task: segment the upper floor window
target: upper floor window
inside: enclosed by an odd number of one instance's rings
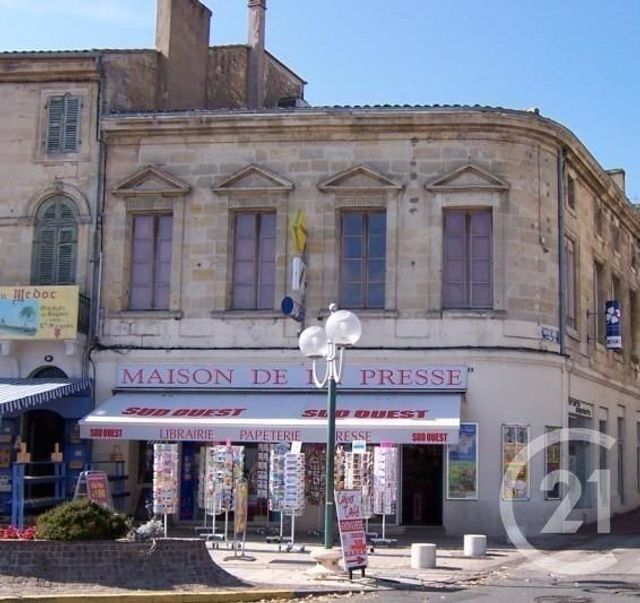
[[[572,209],[576,209],[576,190],[575,179],[569,175],[567,178],[567,205]]]
[[[605,266],[598,261],[594,262],[593,283],[593,313],[595,317],[594,325],[595,335],[594,339],[603,345],[605,342],[605,302],[607,298],[607,289],[605,283]]]
[[[47,153],[60,153],[77,152],[79,144],[79,131],[81,102],[79,97],[68,95],[49,97],[47,104],[47,127],[45,144]]]
[[[274,305],[275,285],[276,218],[276,212],[240,212],[235,214],[234,227],[233,274],[232,295],[232,309],[244,309],[249,310],[272,309]]]
[[[615,221],[612,221],[611,226],[611,242],[613,250],[617,253],[620,253],[621,245],[621,232],[619,224]]]
[[[566,293],[566,322],[567,326],[573,329],[577,329],[577,323],[576,318],[577,314],[576,275],[576,255],[575,242],[569,237],[565,235],[565,271]]]
[[[601,237],[603,236],[603,210],[601,201],[597,198],[594,197],[594,226],[596,234]]]
[[[78,227],[77,222],[77,208],[71,199],[63,196],[59,196],[50,199],[43,204],[37,212],[33,246],[32,283],[40,285],[62,285],[75,283]]]
[[[340,303],[341,307],[381,309],[385,307],[386,259],[386,211],[369,210],[367,211],[344,211],[341,216],[340,284]]]
[[[132,216],[133,222],[132,250],[131,255],[131,271],[129,305],[131,310],[169,310],[170,292],[173,216],[164,214],[141,214]]]
[[[443,278],[443,308],[491,308],[493,303],[492,254],[492,213],[490,209],[471,210],[467,209],[452,209],[444,211],[444,255]]]

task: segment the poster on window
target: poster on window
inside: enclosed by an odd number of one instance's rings
[[[504,479],[502,490],[502,500],[529,500],[529,470],[526,452],[520,458],[516,459],[521,451],[526,451],[529,441],[529,427],[519,425],[502,425],[502,466]]]
[[[478,481],[477,477],[478,469],[477,463],[478,459],[478,423],[461,423],[459,433],[459,440],[457,444],[448,446],[447,453],[447,498],[471,500],[478,498]]]

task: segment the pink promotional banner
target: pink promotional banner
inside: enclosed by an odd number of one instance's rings
[[[112,508],[112,503],[109,486],[108,477],[106,473],[102,471],[85,471],[87,497],[93,502],[101,506],[108,508]]]
[[[362,494],[360,490],[335,490],[335,502],[343,556],[344,569],[348,571],[367,567],[368,563],[366,538],[362,502]]]

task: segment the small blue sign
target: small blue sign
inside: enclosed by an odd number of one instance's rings
[[[606,336],[606,349],[622,349],[621,326],[621,319],[620,304],[618,300],[609,300],[605,302]]]

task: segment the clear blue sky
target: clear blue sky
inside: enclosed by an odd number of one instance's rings
[[[313,105],[352,104],[478,104],[523,109],[538,106],[542,114],[570,127],[606,169],[622,167],[627,173],[627,194],[640,202],[640,0],[394,0],[268,0],[267,25],[267,48],[308,81],[306,99]],[[154,46],[155,0],[0,0],[0,50],[110,48],[150,48]],[[239,43],[246,41],[246,0],[204,0],[213,12],[211,44]]]

